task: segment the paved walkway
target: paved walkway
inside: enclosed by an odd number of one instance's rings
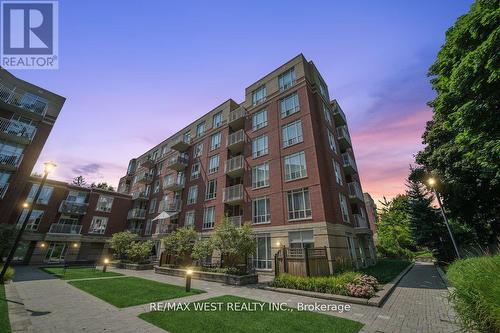
[[[121,309],[115,307],[66,283],[32,267],[17,267],[15,282],[7,285],[7,298],[9,298],[9,289],[15,288],[29,312],[33,313],[30,317],[34,331],[42,333],[101,332],[165,332],[137,318],[138,314],[149,311],[149,305],[142,305]],[[447,290],[433,264],[417,263],[400,282],[382,308],[353,304],[351,311],[340,314],[329,312],[328,314],[356,320],[365,324],[362,332],[390,333],[395,332],[456,332],[460,328],[454,324],[454,316],[447,302]],[[174,300],[191,301],[205,299],[221,295],[234,295],[269,302],[287,302],[292,308],[299,303],[341,304],[338,302],[280,293],[249,287],[229,286],[207,281],[193,280],[193,288],[204,289],[207,293]],[[184,279],[155,273],[151,271],[135,271],[111,269],[129,275],[177,285],[184,285]]]

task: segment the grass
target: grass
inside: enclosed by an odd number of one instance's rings
[[[500,332],[500,254],[492,256],[485,256],[466,259],[456,261],[450,265],[447,272],[447,276],[454,289],[451,294],[452,304],[461,322],[466,329],[471,331],[486,332]]]
[[[365,268],[360,270],[362,273],[373,276],[377,279],[380,284],[385,284],[390,282],[402,272],[411,262],[406,260],[394,259],[379,259],[376,265]]]
[[[184,287],[177,286],[158,282],[134,277],[123,277],[125,278],[74,281],[69,281],[68,283],[113,305],[120,308],[165,300],[203,293],[204,291],[193,289],[189,292],[186,292]]]
[[[81,267],[75,267],[66,269],[65,274],[63,267],[43,267],[42,270],[48,273],[56,276],[65,280],[81,279],[96,278],[108,277],[117,276],[122,276],[124,275],[119,273],[113,272],[109,272],[103,273],[101,269],[97,269]]]
[[[5,333],[10,333],[11,329],[8,314],[8,307],[6,299],[4,285],[0,283],[0,332]]]
[[[195,311],[192,303],[189,311],[160,311],[144,313],[138,316],[148,322],[172,333],[193,333],[200,332],[209,333],[230,332],[234,333],[263,332],[283,333],[306,332],[353,333],[358,332],[364,325],[355,321],[318,313],[298,310],[289,308],[289,311],[271,311],[265,306],[263,311],[249,311],[239,312],[226,310],[225,303],[252,303],[269,304],[235,296],[220,296],[195,303],[219,302],[223,303],[221,311]]]

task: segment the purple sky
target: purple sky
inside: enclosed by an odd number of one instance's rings
[[[142,153],[179,129],[229,98],[241,102],[244,97],[244,88],[299,53],[314,61],[329,86],[330,96],[337,99],[347,115],[364,190],[370,192],[375,198],[390,197],[404,190],[404,180],[414,154],[421,148],[421,134],[432,113],[425,103],[434,97],[426,74],[444,40],[445,32],[459,16],[467,12],[473,0],[363,1],[249,1],[244,4],[236,1],[171,2],[167,1],[66,1],[60,1],[60,69],[55,71],[14,71],[14,75],[65,96],[67,101],[43,151],[35,171],[41,170],[40,162],[48,159],[57,161],[59,166],[52,177],[67,181],[81,174],[91,181],[106,181],[116,186],[120,176],[124,175],[129,159]]]

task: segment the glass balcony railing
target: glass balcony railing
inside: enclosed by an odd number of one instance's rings
[[[23,154],[18,155],[5,152],[0,152],[0,165],[13,170],[17,169],[21,163],[23,158]]]
[[[127,219],[145,219],[146,214],[146,210],[144,209],[134,208],[128,211]]]
[[[362,201],[364,200],[363,195],[360,184],[357,182],[350,182],[349,184],[348,182],[349,195],[351,199],[356,199]]]
[[[242,202],[244,197],[244,189],[243,184],[239,184],[237,185],[231,186],[224,188],[223,195],[223,201],[224,203],[233,204],[238,204]]]
[[[0,118],[0,133],[15,138],[23,139],[27,141],[31,141],[34,136],[36,131],[36,127],[19,121],[10,119]]]
[[[53,223],[50,227],[50,228],[48,233],[53,234],[81,234],[82,225],[76,224],[71,224]]]
[[[243,155],[239,155],[230,159],[225,162],[225,173],[229,175],[230,176],[238,176],[242,174],[244,169],[244,159]]]
[[[47,101],[43,98],[31,93],[27,92],[15,87],[11,89],[2,82],[0,82],[0,100],[6,103],[17,107],[32,113],[43,117],[46,113],[48,106]]]
[[[59,212],[64,214],[81,215],[85,215],[87,210],[88,204],[89,203],[82,203],[65,200],[63,201],[62,201],[59,208]]]

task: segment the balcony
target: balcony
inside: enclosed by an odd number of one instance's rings
[[[5,195],[9,186],[9,183],[0,183],[0,200],[3,199],[3,198]]]
[[[153,168],[155,165],[155,160],[150,156],[149,156],[141,163],[141,167],[143,167],[149,169]]]
[[[77,215],[85,215],[87,210],[88,204],[86,203],[81,203],[65,200],[63,201],[62,201],[59,208],[59,212],[64,214]]]
[[[232,205],[238,205],[244,202],[244,189],[243,184],[239,184],[237,185],[236,185],[224,188],[223,197],[223,203],[229,204]]]
[[[176,230],[177,228],[177,224],[158,223],[155,228],[155,230],[154,235],[158,236],[159,235],[163,235],[168,234]]]
[[[0,170],[11,171],[16,171],[21,163],[23,158],[23,154],[19,155],[14,155],[1,152],[0,153]]]
[[[126,229],[128,231],[132,233],[139,234],[141,234],[142,230],[142,227],[138,226],[140,227],[130,227]]]
[[[227,149],[234,153],[239,153],[243,151],[244,144],[245,134],[243,129],[238,130],[238,131],[228,135],[227,140]]]
[[[346,125],[337,127],[337,135],[338,140],[341,150],[345,150],[352,147],[351,141],[347,127]]]
[[[55,223],[52,223],[48,232],[50,234],[66,234],[77,235],[81,234],[82,225],[76,224]]]
[[[237,227],[241,227],[243,224],[243,216],[231,216],[227,217],[228,222],[232,224]]]
[[[159,211],[172,212],[180,212],[181,210],[182,201],[178,199],[171,199],[167,200],[164,200],[160,201],[159,206]]]
[[[167,177],[164,183],[164,189],[170,191],[178,191],[184,189],[185,179],[184,177],[169,177],[168,179]]]
[[[24,144],[29,144],[33,138],[36,131],[36,127],[19,121],[0,118],[0,139],[2,139],[17,143]]]
[[[367,221],[365,217],[360,214],[353,214],[354,218],[354,224],[355,232],[362,233],[369,233],[371,232]]]
[[[344,171],[345,171],[346,174],[353,174],[357,173],[357,167],[350,151],[349,151],[342,154]]]
[[[234,130],[243,129],[245,120],[246,112],[245,108],[240,106],[240,107],[232,111],[230,111],[228,119],[228,125]]]
[[[350,182],[349,184],[348,182],[349,196],[351,200],[351,201],[355,202],[357,201],[364,202],[363,193],[362,193],[360,184],[357,182]]]
[[[184,152],[187,151],[190,146],[191,142],[191,139],[183,136],[178,136],[180,137],[175,138],[171,147],[173,149],[180,152]]]
[[[225,169],[225,174],[229,176],[234,178],[242,176],[244,172],[244,166],[245,160],[242,154],[232,158],[226,161],[224,171]]]
[[[130,210],[129,211],[127,217],[128,220],[131,220],[136,219],[141,220],[145,219],[146,213],[146,209],[134,208]]]
[[[132,193],[132,198],[133,200],[146,201],[149,199],[149,194],[145,191],[139,191],[141,192],[136,192]]]
[[[172,170],[178,171],[182,171],[183,170],[187,167],[188,163],[188,158],[186,155],[182,154],[176,154],[167,160],[167,167]]]
[[[2,82],[0,82],[0,100],[10,106],[16,107],[15,108],[14,112],[18,112],[24,116],[40,120],[45,116],[48,106],[48,104],[46,100],[34,94],[27,92],[15,87],[11,89]]]
[[[335,103],[334,108],[334,113],[333,111],[334,117],[334,119],[336,126],[347,125],[346,117],[345,114],[338,104]]]
[[[141,172],[143,173],[139,173],[136,177],[136,181],[137,183],[141,183],[150,184],[151,183],[153,179],[153,175],[147,172]]]

